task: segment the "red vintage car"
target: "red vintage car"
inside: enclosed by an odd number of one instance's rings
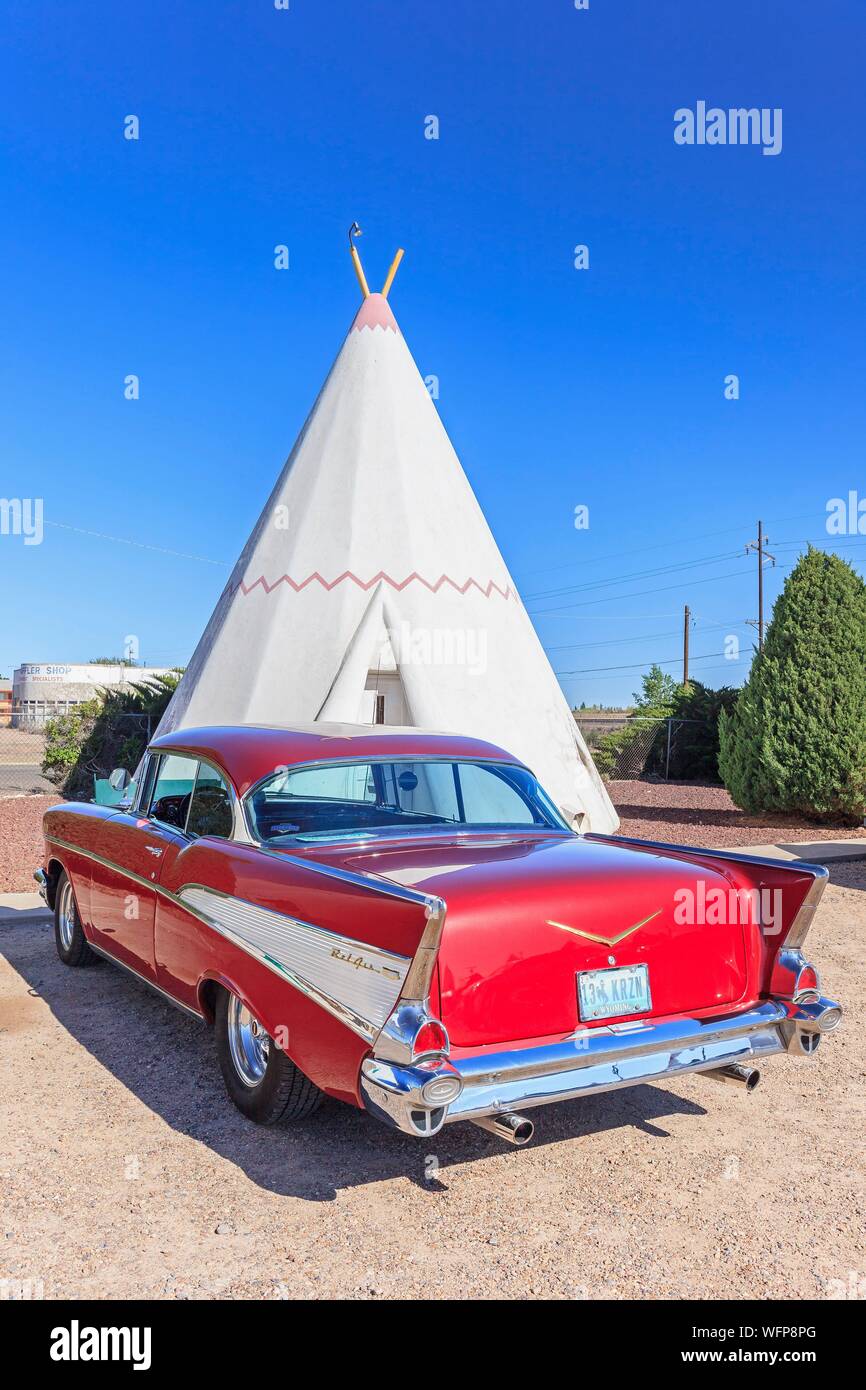
[[[247,1117],[264,1124],[305,1116],[327,1093],[412,1136],[431,1136],[446,1122],[471,1120],[519,1145],[532,1137],[533,1125],[520,1111],[562,1100],[693,1072],[755,1088],[759,1060],[784,1050],[807,1057],[840,1022],[841,1007],[820,995],[817,971],[801,950],[828,874],[824,868],[572,831],[526,767],[501,749],[476,740],[409,729],[319,724],[292,729],[254,727],[182,729],[153,741],[136,784],[121,807],[63,803],[45,812],[45,861],[36,876],[54,913],[57,950],[64,964],[83,967],[104,956],[125,967],[183,1009],[214,1026],[219,1061],[229,1095]]]

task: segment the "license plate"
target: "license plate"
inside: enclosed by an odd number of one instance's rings
[[[650,994],[647,964],[584,972],[578,972],[577,977],[580,1019],[584,1021],[624,1016],[649,1012],[652,1006]]]

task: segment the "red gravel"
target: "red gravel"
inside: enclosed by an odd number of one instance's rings
[[[694,784],[634,781],[611,781],[607,787],[621,819],[620,834],[631,837],[710,847],[813,841],[823,839],[866,837],[866,830],[824,825],[819,826],[785,815],[750,816],[736,808],[727,792],[719,787]],[[41,820],[44,809],[61,799],[54,795],[33,795],[0,799],[0,892],[34,891],[32,873],[41,860],[42,844]]]
[[[61,799],[55,795],[28,795],[0,799],[0,892],[32,892],[37,890],[31,874],[41,863],[42,851],[42,815],[46,808]]]
[[[619,833],[625,836],[709,847],[723,847],[866,837],[866,829],[824,824],[816,825],[801,818],[779,813],[749,815],[736,807],[726,790],[717,786],[689,783],[672,783],[614,779],[606,785],[621,820]]]

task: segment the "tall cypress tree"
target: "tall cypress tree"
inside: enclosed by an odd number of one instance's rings
[[[757,656],[733,711],[721,716],[719,772],[736,804],[752,813],[774,810],[798,813],[814,820],[860,821],[866,812],[866,584],[840,557],[810,548],[788,577],[766,633],[763,656]]]

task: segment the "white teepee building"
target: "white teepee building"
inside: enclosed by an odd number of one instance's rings
[[[579,827],[605,832],[617,829],[618,818],[384,294],[366,296],[314,407],[216,607],[158,730],[214,724],[288,724],[321,721],[409,725],[476,736],[500,744],[521,758]]]

